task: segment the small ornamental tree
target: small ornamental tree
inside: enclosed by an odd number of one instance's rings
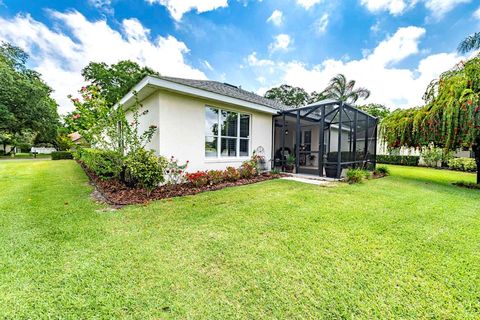
[[[458,65],[454,69],[442,74],[438,80],[432,82],[427,89],[424,98],[426,102],[425,107],[395,111],[382,122],[382,135],[389,147],[416,147],[431,146],[440,147],[447,151],[454,151],[460,148],[471,148],[474,153],[478,169],[480,165],[480,55],[472,59]],[[480,170],[477,170],[477,184],[480,184]]]

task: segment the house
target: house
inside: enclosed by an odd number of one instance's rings
[[[118,105],[127,109],[139,101],[142,106],[139,111],[143,114],[139,119],[139,133],[146,131],[152,125],[156,125],[158,129],[147,147],[155,151],[157,155],[174,156],[182,162],[189,160],[189,171],[223,169],[229,166],[237,167],[252,156],[254,152],[264,157],[268,165],[286,168],[286,155],[288,151],[296,157],[295,167],[297,172],[309,173],[323,176],[325,172],[324,167],[335,164],[336,177],[345,167],[374,161],[375,143],[371,144],[376,138],[376,119],[342,102],[331,100],[322,101],[299,109],[292,109],[278,102],[270,100],[230,84],[213,81],[185,79],[160,76],[147,76],[119,101]],[[132,122],[134,113],[127,111],[127,121]],[[357,157],[352,155],[363,153]],[[331,156],[329,161],[327,155]]]

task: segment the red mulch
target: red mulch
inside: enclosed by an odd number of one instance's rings
[[[202,192],[218,190],[228,187],[246,185],[263,181],[275,179],[283,175],[273,175],[269,173],[262,174],[250,179],[241,179],[235,182],[224,182],[219,184],[200,187],[196,187],[190,183],[169,186],[167,185],[156,188],[148,195],[147,190],[140,188],[130,188],[117,179],[103,180],[98,177],[81,163],[80,164],[92,182],[108,204],[116,206],[120,206],[134,204],[144,204],[154,200],[158,200],[197,194]]]

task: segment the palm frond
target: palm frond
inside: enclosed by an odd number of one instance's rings
[[[464,39],[459,45],[457,49],[460,53],[464,54],[471,51],[475,50],[480,49],[480,32],[477,32],[473,34]]]

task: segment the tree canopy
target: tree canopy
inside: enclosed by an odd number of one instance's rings
[[[458,51],[461,53],[466,53],[475,50],[480,49],[480,32],[477,32],[467,37],[460,43],[458,47]]]
[[[355,107],[357,108],[368,113],[369,114],[380,119],[381,120],[386,117],[391,113],[391,110],[387,108],[387,107],[381,104],[373,103],[357,106]]]
[[[36,142],[53,142],[56,136],[57,128],[59,124],[59,117],[57,111],[57,104],[50,96],[52,89],[41,79],[41,75],[35,71],[27,68],[26,63],[28,59],[28,55],[19,48],[3,42],[0,46],[0,81],[1,85],[0,96],[0,139],[0,143],[15,145],[20,142],[32,142],[33,138]]]
[[[298,87],[294,87],[284,84],[283,85],[269,89],[265,94],[264,97],[283,103],[285,105],[293,107],[298,107],[304,105],[308,103],[310,99],[310,95],[302,88]]]
[[[105,99],[108,104],[113,106],[116,103],[143,78],[148,75],[159,74],[153,70],[147,67],[141,67],[136,62],[125,60],[114,64],[108,65],[105,63],[90,62],[82,71],[82,75],[87,82],[96,86],[100,89],[100,93]]]
[[[427,89],[424,97],[426,104],[422,107],[395,111],[382,122],[382,135],[389,147],[419,147],[432,145],[443,148],[447,151],[453,151],[459,148],[472,148],[475,154],[477,164],[480,168],[480,55],[470,60],[458,65],[453,69],[442,74],[438,80],[432,82]],[[477,174],[477,183],[480,183],[480,170]]]

